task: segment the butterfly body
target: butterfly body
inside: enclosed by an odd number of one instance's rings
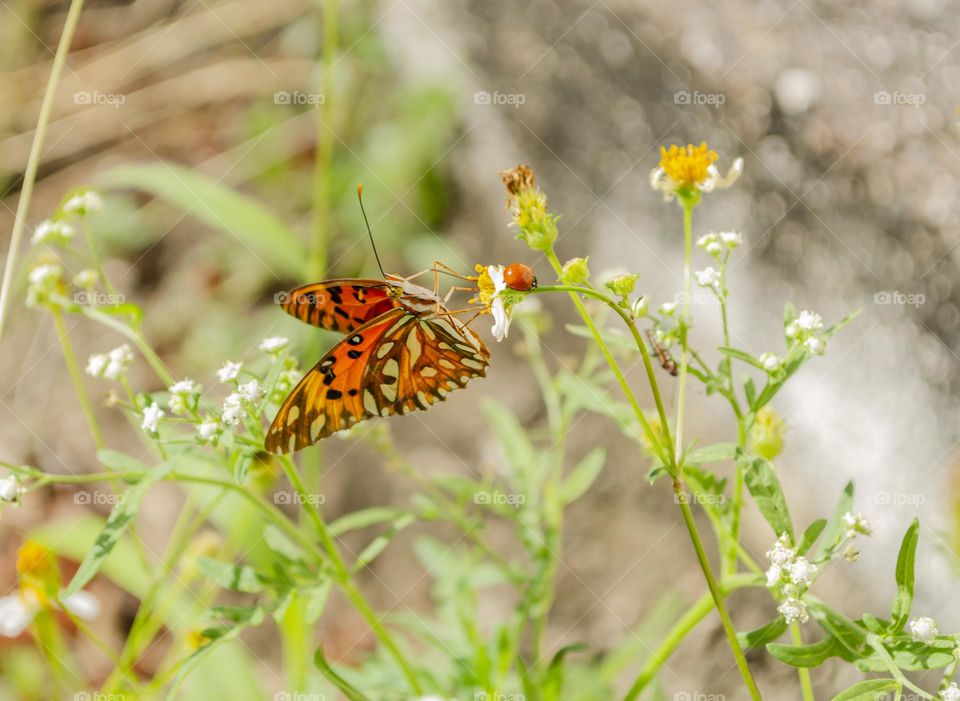
[[[360,279],[336,279],[295,288],[281,301],[285,311],[307,323],[346,334],[344,338],[322,357],[285,400],[267,433],[266,447],[269,452],[293,452],[368,418],[426,409],[451,391],[464,386],[470,378],[484,375],[491,354],[478,336],[444,308],[444,300],[434,292],[398,275],[386,275],[384,280]]]

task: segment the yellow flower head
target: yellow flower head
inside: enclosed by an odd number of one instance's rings
[[[668,149],[661,147],[661,157],[660,166],[669,177],[679,186],[689,188],[706,181],[709,176],[708,169],[718,158],[718,153],[708,149],[707,143],[703,142],[698,148],[688,144],[685,148],[673,145]]]
[[[43,606],[47,606],[51,598],[55,598],[60,586],[60,577],[55,555],[48,548],[34,541],[28,541],[18,550],[16,566],[20,581],[21,594],[34,600]]]

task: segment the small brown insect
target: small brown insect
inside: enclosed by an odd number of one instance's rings
[[[676,377],[679,371],[676,363],[669,352],[656,341],[653,331],[648,329],[646,333],[650,342],[660,361],[663,368],[672,376]]]

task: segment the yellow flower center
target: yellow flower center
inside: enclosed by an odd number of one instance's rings
[[[476,264],[475,269],[478,274],[477,283],[478,296],[470,301],[474,303],[478,302],[488,309],[496,292],[495,286],[489,274],[487,267],[480,264]]]
[[[703,142],[698,148],[688,144],[685,148],[673,145],[668,149],[661,147],[661,157],[660,166],[671,179],[681,187],[691,187],[706,180],[708,176],[708,167],[718,159],[718,154],[708,149],[707,143]]]
[[[51,551],[43,545],[34,541],[28,541],[18,550],[16,567],[19,575],[21,596],[24,600],[33,602],[45,608],[49,605],[49,598],[54,596],[60,585],[59,571],[56,560]]]

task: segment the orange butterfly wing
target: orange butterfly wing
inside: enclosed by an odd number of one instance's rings
[[[441,316],[421,316],[402,307],[395,307],[360,327],[333,347],[301,381],[283,403],[268,432],[265,444],[268,452],[281,453],[299,450],[364,419],[423,409],[444,398],[449,391],[463,387],[473,377],[485,375],[490,353],[478,336],[453,317]]]
[[[282,294],[281,305],[286,312],[311,325],[343,333],[348,333],[398,305],[397,300],[389,295],[390,284],[381,280],[361,279],[334,279],[301,286]]]

